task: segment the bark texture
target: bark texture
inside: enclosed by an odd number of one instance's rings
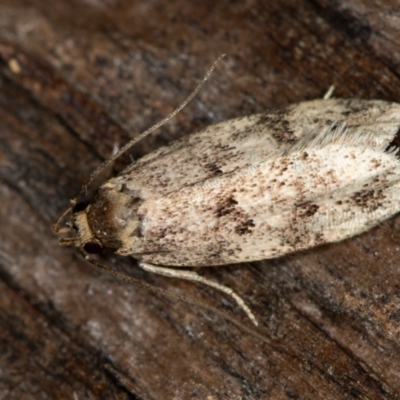
[[[395,399],[400,391],[400,278],[399,247],[400,219],[396,217],[354,239],[274,260],[251,264],[201,269],[201,274],[236,289],[260,319],[259,337],[245,332],[219,316],[124,283],[87,264],[74,248],[60,248],[49,227],[91,171],[119,145],[167,115],[186,97],[219,54],[229,53],[192,104],[158,132],[137,145],[132,152],[134,159],[159,146],[212,123],[322,96],[333,83],[336,88],[335,96],[399,101],[400,54],[398,50],[400,13],[397,0],[350,0],[208,1],[198,2],[170,1],[94,0],[88,1],[1,0],[0,9],[0,399]],[[147,282],[207,302],[252,326],[232,302],[211,289],[140,272],[134,259],[108,257],[107,263]]]

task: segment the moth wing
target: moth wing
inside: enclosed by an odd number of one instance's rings
[[[300,103],[294,106],[290,116],[303,128],[300,139],[313,129],[317,131],[330,125],[335,126],[341,125],[345,123],[351,136],[352,133],[356,133],[361,136],[371,135],[370,141],[374,141],[374,144],[382,150],[386,149],[398,132],[400,123],[400,105],[397,103],[378,100],[342,99],[331,99],[327,100],[317,100]]]
[[[381,142],[377,141],[374,132],[360,135],[359,128],[337,127],[329,127],[320,131],[318,135],[311,133],[279,155],[226,176],[214,178],[170,194],[164,197],[147,202],[143,235],[156,251],[152,254],[144,255],[144,261],[162,265],[193,266],[215,265],[249,261],[271,258],[324,243],[336,241],[361,233],[397,212],[400,193],[400,163],[394,151],[383,151]],[[399,128],[398,121],[395,129]]]
[[[312,132],[318,132],[321,128],[345,121],[349,129],[356,129],[360,136],[373,132],[376,145],[384,149],[390,142],[397,131],[400,117],[400,106],[394,102],[330,99],[304,102],[290,106],[286,109],[234,119],[210,126],[199,132],[182,138],[143,157],[123,171],[113,182],[117,185],[124,185],[125,190],[133,196],[143,198],[164,196],[168,193],[226,174],[243,169],[251,165],[265,161],[291,148]]]

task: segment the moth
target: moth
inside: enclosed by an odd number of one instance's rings
[[[53,227],[54,233],[61,234],[60,244],[77,246],[88,260],[98,265],[89,255],[106,249],[121,256],[131,256],[137,259],[141,268],[158,274],[201,282],[231,295],[256,325],[258,321],[243,300],[228,287],[202,277],[197,272],[181,268],[215,266],[273,258],[326,243],[340,241],[366,231],[399,211],[400,183],[400,166],[395,147],[391,143],[400,127],[400,105],[384,101],[352,99],[320,99],[292,105],[282,110],[242,117],[216,124],[158,149],[131,164],[117,176],[104,183],[90,202],[78,203],[75,198]],[[145,133],[110,158],[106,165],[149,132]],[[59,223],[69,213],[71,218],[67,226],[60,228]]]

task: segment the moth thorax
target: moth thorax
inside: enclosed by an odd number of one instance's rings
[[[129,193],[124,193],[124,188],[109,182],[107,186],[101,187],[95,195],[90,204],[85,210],[86,216],[85,227],[82,226],[84,233],[88,230],[90,235],[96,240],[105,248],[119,255],[122,248],[129,247],[133,240],[141,233],[140,226],[140,220],[138,214],[138,210],[143,201],[140,197],[136,197]]]

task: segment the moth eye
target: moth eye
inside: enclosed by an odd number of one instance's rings
[[[85,210],[90,203],[89,201],[83,201],[78,203],[73,207],[72,212],[73,213],[75,213],[80,212]]]
[[[84,244],[83,248],[85,251],[86,252],[90,254],[98,254],[102,252],[103,250],[103,246],[100,244],[96,242],[88,242]]]

